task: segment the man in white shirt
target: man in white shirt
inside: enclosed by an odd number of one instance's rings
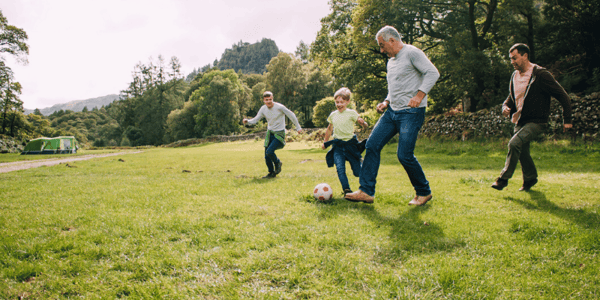
[[[426,56],[423,51],[414,46],[402,43],[400,34],[394,27],[385,26],[377,33],[376,38],[381,52],[387,54],[390,58],[387,65],[388,94],[385,100],[377,105],[378,113],[386,110],[375,126],[366,144],[366,151],[360,174],[360,189],[353,193],[346,194],[345,198],[351,201],[369,203],[373,203],[374,199],[376,180],[380,163],[381,150],[393,136],[399,133],[399,138],[397,154],[398,159],[404,168],[417,195],[408,203],[412,205],[423,205],[432,198],[431,189],[420,164],[414,155],[414,149],[419,131],[424,121],[425,112],[427,105],[427,95],[441,74]]]
[[[281,171],[282,163],[275,154],[275,151],[284,147],[285,145],[285,115],[293,122],[296,129],[299,133],[303,131],[294,113],[283,105],[273,101],[273,94],[269,91],[263,92],[263,100],[264,104],[254,118],[250,119],[243,119],[243,123],[254,125],[263,117],[266,119],[268,124],[265,139],[265,160],[269,173],[263,177],[264,179],[275,178]]]

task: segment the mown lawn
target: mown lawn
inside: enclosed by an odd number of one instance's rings
[[[325,167],[324,152],[316,144],[290,143],[277,153],[284,162],[282,173],[274,180],[260,180],[265,173],[262,140],[207,145],[174,149],[154,148],[140,153],[75,162],[70,168],[62,165],[0,174],[0,298],[5,299],[110,299],[114,298],[209,299],[445,299],[600,299],[600,145],[550,141],[531,146],[541,179],[531,192],[518,192],[521,183],[520,170],[501,193],[489,187],[503,166],[506,141],[468,142],[418,141],[416,153],[432,186],[434,199],[422,208],[406,205],[415,195],[404,171],[395,158],[395,144],[384,149],[374,205],[347,202],[343,199],[335,170]],[[333,186],[336,198],[327,204],[313,201],[312,187],[324,181]],[[358,179],[351,178],[352,188],[358,188]]]

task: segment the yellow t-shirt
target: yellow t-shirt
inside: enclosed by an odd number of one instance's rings
[[[347,141],[351,139],[354,135],[354,126],[356,122],[360,115],[354,110],[346,108],[342,113],[336,110],[331,113],[327,119],[328,122],[334,126],[333,134],[333,138],[342,140]]]

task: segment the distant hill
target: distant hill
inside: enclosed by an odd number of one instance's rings
[[[110,95],[84,100],[78,100],[67,102],[68,103],[57,104],[50,107],[40,109],[40,111],[43,115],[47,116],[51,114],[56,111],[63,110],[70,110],[76,112],[81,112],[85,106],[88,110],[92,110],[94,108],[100,108],[109,104],[113,102],[119,98],[119,95],[112,94]],[[25,115],[26,115],[35,111],[32,109],[25,109]]]
[[[274,41],[268,38],[264,38],[259,42],[252,44],[240,41],[236,44],[233,44],[231,48],[226,49],[222,55],[221,60],[215,60],[212,65],[210,64],[200,68],[194,69],[191,73],[187,75],[186,79],[189,83],[194,79],[197,74],[206,72],[215,67],[221,70],[233,69],[236,73],[240,71],[245,74],[263,74],[266,70],[266,66],[272,58],[277,56],[280,50]]]

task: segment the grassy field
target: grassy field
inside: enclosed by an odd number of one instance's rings
[[[325,167],[324,152],[316,144],[290,143],[277,153],[284,163],[282,173],[274,180],[260,180],[265,173],[262,140],[207,145],[174,149],[154,148],[141,153],[75,162],[71,168],[60,165],[0,174],[0,299],[111,299],[115,298],[202,299],[600,299],[600,146],[550,141],[531,145],[541,180],[530,192],[517,192],[521,184],[520,170],[503,192],[489,187],[503,166],[507,142],[437,142],[419,139],[416,153],[432,186],[434,199],[422,208],[406,205],[415,194],[395,155],[395,144],[384,148],[374,205],[344,201],[335,169]],[[312,187],[325,181],[334,188],[336,199],[325,204],[312,199]],[[353,189],[358,187],[358,178],[350,178]]]

